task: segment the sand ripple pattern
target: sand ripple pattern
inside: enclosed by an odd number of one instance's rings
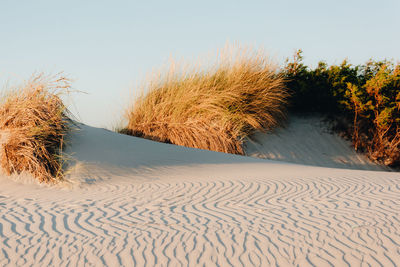
[[[156,181],[137,183],[122,182],[115,185],[110,184],[76,192],[60,191],[57,198],[43,197],[39,194],[24,197],[9,195],[0,189],[0,266],[138,266],[361,266],[400,266],[400,175],[386,173],[356,174],[351,173],[335,177],[319,177],[275,179],[250,178],[233,180],[173,181]]]

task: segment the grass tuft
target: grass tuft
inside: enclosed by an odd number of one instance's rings
[[[164,74],[155,75],[142,89],[142,95],[137,98],[132,107],[127,110],[126,115],[129,124],[121,132],[154,140],[179,145],[235,154],[244,154],[242,145],[244,138],[251,134],[256,130],[266,131],[279,125],[285,117],[285,105],[289,95],[285,85],[285,81],[278,67],[265,56],[264,52],[238,47],[227,47],[220,52],[214,64],[205,68],[199,65],[194,65],[183,68],[179,68],[173,63]]]
[[[53,76],[47,76],[41,74],[33,76],[21,87],[10,90],[3,94],[0,99],[0,163],[3,170],[9,175],[14,173],[19,174],[23,172],[30,173],[41,182],[54,182],[63,178],[62,167],[63,163],[61,152],[64,145],[64,137],[68,129],[68,119],[67,115],[68,111],[59,96],[62,93],[70,88],[70,81],[66,78],[59,75]]]

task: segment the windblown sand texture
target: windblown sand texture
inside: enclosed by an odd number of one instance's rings
[[[300,165],[283,162],[232,155],[159,143],[81,125],[81,130],[71,137],[70,153],[76,161],[71,163],[68,182],[51,187],[41,186],[25,178],[0,176],[0,266],[8,266],[218,266],[395,266],[400,263],[400,174],[395,172],[352,170]]]

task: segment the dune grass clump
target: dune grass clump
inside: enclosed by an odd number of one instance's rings
[[[55,182],[63,177],[61,151],[64,144],[64,137],[68,129],[68,124],[67,109],[58,95],[70,87],[69,80],[63,77],[58,76],[45,76],[41,74],[33,77],[26,82],[24,86],[10,90],[3,94],[0,100],[0,163],[3,170],[9,175],[14,173],[19,174],[23,172],[27,172],[31,174],[41,182]]]
[[[228,153],[245,154],[242,145],[244,138],[257,130],[268,130],[280,124],[285,116],[285,106],[288,95],[284,80],[277,66],[271,63],[262,51],[254,51],[242,48],[233,49],[227,48],[219,53],[215,63],[205,68],[198,65],[191,66],[184,68],[177,68],[172,64],[167,72],[162,75],[156,75],[144,86],[142,95],[136,99],[132,107],[128,109],[126,113],[128,124],[121,132],[154,140],[179,145]]]

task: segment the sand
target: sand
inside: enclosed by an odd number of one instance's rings
[[[158,143],[138,138],[121,135],[102,129],[79,125],[80,129],[72,134],[68,153],[71,158],[68,180],[55,186],[38,185],[30,176],[0,177],[0,266],[199,266],[395,266],[400,263],[400,174],[395,172],[354,170],[354,164],[341,164],[348,169],[322,167],[333,163],[326,157],[308,165],[225,154]],[[284,146],[279,154],[290,155],[286,149],[300,153],[301,148]],[[340,138],[336,146],[342,145]],[[303,156],[297,154],[297,161]],[[348,154],[340,157],[351,158]]]
[[[288,120],[286,127],[276,129],[271,133],[257,133],[248,140],[246,147],[246,151],[249,156],[308,165],[336,168],[340,168],[364,170],[379,170],[390,171],[389,168],[372,163],[366,156],[356,152],[351,145],[351,142],[344,139],[331,130],[329,124],[320,117],[316,116],[301,116],[291,115]]]

